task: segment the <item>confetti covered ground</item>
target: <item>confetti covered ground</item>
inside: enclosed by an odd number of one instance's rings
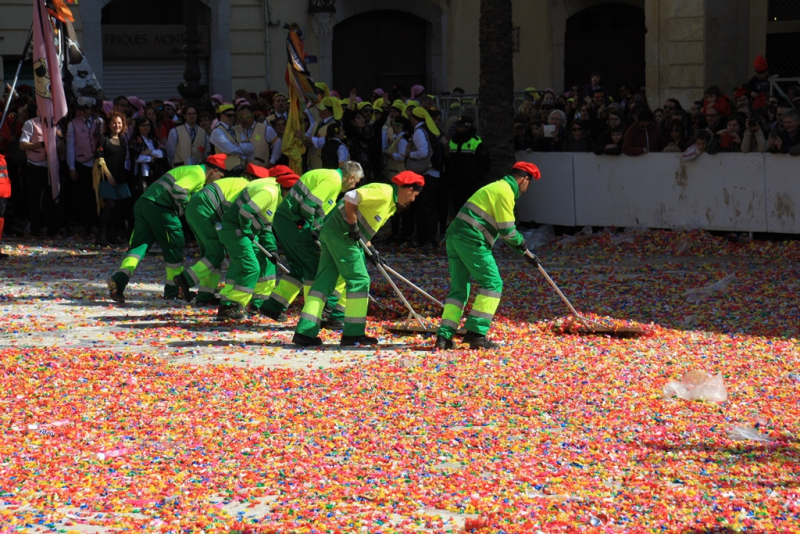
[[[491,337],[503,345],[498,351],[430,352],[431,337],[390,335],[380,328],[398,320],[386,310],[376,309],[367,331],[382,338],[380,348],[340,351],[335,333],[324,333],[325,348],[301,351],[289,344],[300,305],[293,306],[287,326],[258,318],[235,324],[213,322],[214,310],[175,305],[161,299],[162,260],[148,256],[134,279],[125,308],[106,301],[104,281],[125,252],[71,241],[5,242],[12,257],[0,266],[0,533],[21,532],[520,532],[800,532],[800,405],[800,308],[800,241],[735,243],[701,232],[652,232],[568,238],[537,251],[546,269],[582,314],[616,325],[642,327],[648,334],[634,339],[562,334],[569,311],[538,272],[502,248],[496,252],[506,286]],[[443,301],[447,290],[446,261],[442,250],[425,256],[386,247],[382,251],[393,267]],[[728,398],[721,403],[662,398],[663,387],[692,369],[723,376]],[[373,277],[373,296],[391,308],[403,309],[387,284]],[[404,289],[417,310],[432,318],[440,315],[435,305]],[[736,425],[757,431],[763,440],[737,440],[731,432]]]

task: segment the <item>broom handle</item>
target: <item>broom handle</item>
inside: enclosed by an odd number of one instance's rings
[[[251,242],[253,242],[261,252],[265,254],[268,259],[270,259],[275,255],[268,251],[255,239]],[[284,272],[288,274],[290,272],[288,268],[283,265],[280,261],[276,261],[276,266]]]
[[[411,316],[418,321],[423,329],[427,328],[427,326],[424,322],[421,316],[417,314],[383,267],[379,262],[375,262],[378,269],[391,286],[397,295],[401,300],[409,311]],[[359,239],[359,243],[367,255],[372,257],[372,253],[367,246],[363,239]]]
[[[535,262],[540,272],[554,289],[573,314],[573,315],[588,327],[590,323],[605,328],[609,328],[608,326],[581,316],[545,270],[537,257],[528,250],[525,254],[527,256],[535,259]]]
[[[390,273],[397,277],[404,282],[427,298],[441,307],[444,308],[444,304],[434,297],[432,296],[422,289],[414,284],[387,265],[384,265],[384,268]]]

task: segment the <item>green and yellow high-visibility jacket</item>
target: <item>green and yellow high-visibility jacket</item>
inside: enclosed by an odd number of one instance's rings
[[[526,249],[523,236],[516,230],[514,211],[515,201],[519,198],[520,192],[515,179],[510,176],[505,177],[483,187],[473,194],[460,210],[447,232],[448,235],[455,233],[472,235],[478,239],[483,239],[491,249],[499,235],[513,250],[522,255]]]
[[[252,181],[236,198],[231,207],[226,210],[222,219],[222,230],[235,230],[237,235],[243,235],[251,238],[263,232],[271,231],[272,223],[277,206],[281,199],[280,187],[274,178],[263,178]]]
[[[142,196],[161,206],[174,208],[179,216],[183,214],[190,197],[201,190],[205,186],[206,176],[206,169],[205,165],[180,166],[169,171],[147,188]]]
[[[234,199],[247,187],[250,182],[247,178],[222,178],[204,187],[201,191],[214,207],[217,214],[221,220],[224,213],[232,204]]]
[[[357,221],[361,232],[367,241],[373,238],[374,236],[386,222],[396,212],[397,192],[397,186],[393,184],[372,183],[355,189],[358,199]],[[341,228],[346,232],[348,227],[346,220],[345,199],[341,199],[338,204],[337,217]]]
[[[336,204],[336,200],[342,188],[343,176],[341,169],[316,169],[303,174],[295,184],[279,207],[278,212],[289,219],[298,223],[304,221],[308,222],[314,230],[319,230],[325,217],[333,208]]]

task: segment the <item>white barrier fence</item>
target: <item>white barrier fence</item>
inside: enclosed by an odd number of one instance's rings
[[[517,160],[535,163],[542,171],[542,178],[532,183],[527,192],[517,202],[517,216],[520,221],[570,226],[607,226],[628,227],[642,225],[653,228],[680,228],[688,226],[707,230],[800,233],[800,213],[795,203],[800,201],[800,157],[769,154],[704,154],[692,161],[682,162],[680,154],[656,153],[637,157],[619,156],[600,156],[582,153],[534,153],[517,152]]]

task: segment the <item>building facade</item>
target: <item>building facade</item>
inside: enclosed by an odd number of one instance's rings
[[[588,83],[591,71],[600,70],[608,87],[646,85],[650,102],[676,96],[686,105],[702,96],[704,87],[714,84],[729,92],[752,75],[752,59],[759,54],[778,57],[789,65],[800,53],[800,2],[789,0],[513,0],[515,88],[552,88],[557,91]],[[477,93],[479,78],[479,0],[198,0],[198,17],[201,35],[201,72],[210,94],[219,93],[229,98],[238,88],[256,92],[267,89],[284,90],[286,23],[296,22],[304,29],[306,50],[312,75],[345,95],[354,87],[364,96],[376,87],[422,84],[428,93],[440,93],[460,86],[468,93]],[[135,95],[145,99],[176,96],[183,72],[182,41],[183,12],[180,0],[79,0],[73,10],[82,46],[108,96]],[[32,9],[30,0],[0,0],[0,52],[4,84],[12,80],[29,27]],[[27,65],[21,79],[33,78]],[[793,54],[784,54],[787,47],[795,49]]]

